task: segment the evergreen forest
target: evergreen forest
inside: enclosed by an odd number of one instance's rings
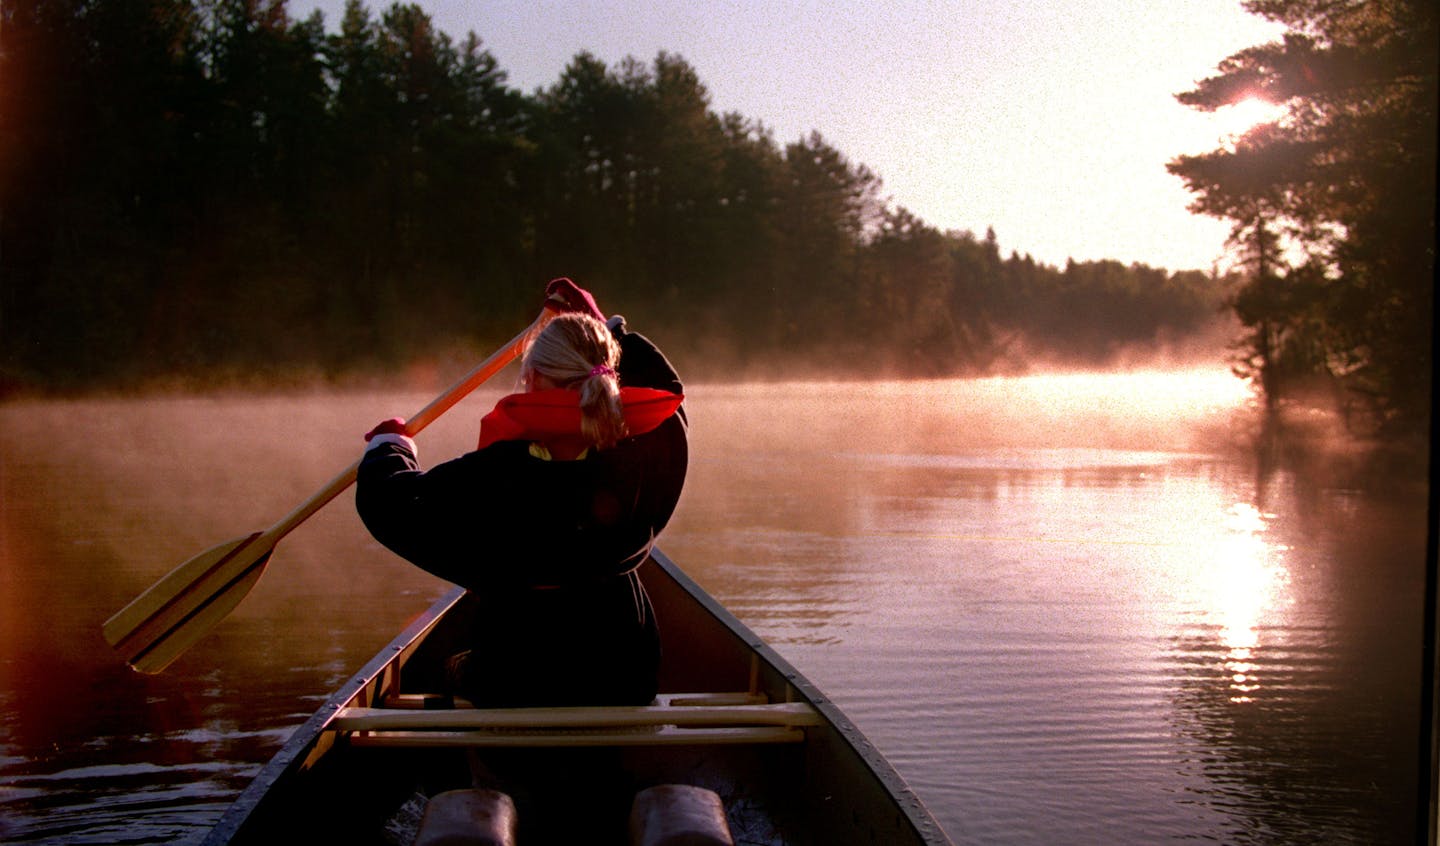
[[[485,352],[531,320],[546,279],[569,275],[646,329],[693,375],[946,376],[1014,372],[1041,365],[1097,367],[1198,346],[1227,356],[1274,400],[1323,386],[1382,426],[1417,428],[1428,422],[1435,181],[1435,11],[1431,2],[1337,3],[1320,0],[1249,0],[1246,9],[1286,22],[1295,35],[1229,58],[1182,101],[1205,110],[1257,91],[1289,106],[1289,117],[1209,156],[1179,157],[1170,167],[1196,195],[1195,211],[1231,220],[1240,273],[1092,261],[1049,266],[1017,252],[1001,255],[995,232],[941,231],[887,198],[880,177],[815,133],[778,140],[758,116],[716,112],[698,72],[677,54],[609,63],[582,51],[550,86],[519,92],[474,32],[460,39],[438,30],[422,7],[398,3],[377,11],[351,0],[340,21],[292,17],[284,0],[0,0],[0,395],[132,388],[186,378],[262,384],[296,378],[342,379],[464,350]]]

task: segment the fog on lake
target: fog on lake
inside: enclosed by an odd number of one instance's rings
[[[660,544],[674,560],[819,685],[890,759],[957,843],[1100,843],[1200,839],[1232,843],[1406,843],[1417,834],[1426,479],[1379,474],[1348,452],[1298,453],[1260,439],[1246,388],[1222,369],[960,380],[699,385],[687,392],[694,452],[685,495]],[[172,567],[217,542],[266,528],[359,456],[361,434],[378,420],[419,410],[444,384],[421,383],[406,390],[27,401],[0,404],[0,840],[26,842],[195,842],[293,728],[445,587],[375,544],[356,518],[348,492],[282,541],[261,582],[230,617],[161,676],[133,673],[100,639],[101,622]],[[419,436],[427,466],[473,447],[479,417],[502,391],[488,386]]]

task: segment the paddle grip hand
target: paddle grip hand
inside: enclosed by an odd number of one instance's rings
[[[405,426],[405,420],[398,417],[393,417],[379,423],[364,435],[364,440],[368,443],[376,436],[384,434],[395,434],[408,436]]]
[[[594,298],[589,292],[575,284],[571,279],[562,277],[551,281],[546,288],[546,308],[562,313],[567,312],[575,312],[587,314],[604,323],[605,317],[598,307]]]

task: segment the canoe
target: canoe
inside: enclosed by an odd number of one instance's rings
[[[452,589],[404,630],[297,730],[220,819],[205,843],[233,844],[297,842],[406,843],[429,797],[467,790],[481,773],[502,783],[518,820],[518,843],[626,843],[636,795],[656,785],[686,785],[719,798],[729,835],[738,843],[793,844],[949,844],[946,834],[894,769],[833,702],[657,549],[640,573],[655,607],[665,645],[656,703],[643,707],[477,709],[439,694],[442,661],[454,652],[470,606],[462,589]]]

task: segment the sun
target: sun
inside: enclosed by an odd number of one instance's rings
[[[1222,138],[1238,138],[1256,126],[1277,121],[1285,114],[1285,107],[1256,96],[1251,96],[1215,110],[1213,117],[1216,128]]]

